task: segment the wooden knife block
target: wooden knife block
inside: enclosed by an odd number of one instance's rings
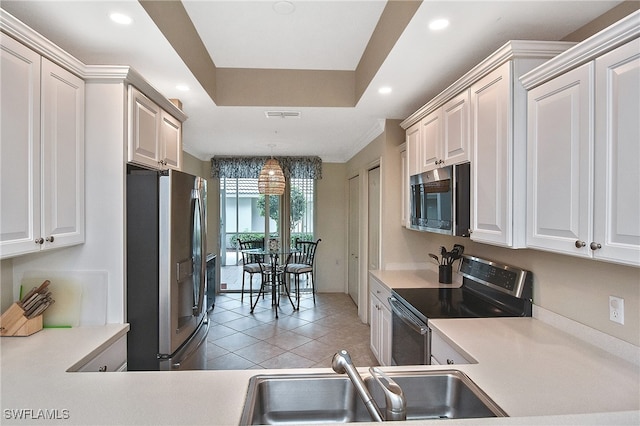
[[[43,316],[39,315],[31,319],[27,319],[24,315],[24,311],[17,303],[13,303],[0,317],[0,336],[28,336],[37,332],[43,328]]]

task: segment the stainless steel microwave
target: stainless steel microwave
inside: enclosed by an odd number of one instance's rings
[[[457,165],[444,167],[419,174],[410,177],[410,202],[411,210],[409,228],[421,231],[468,237],[470,226],[470,162]]]

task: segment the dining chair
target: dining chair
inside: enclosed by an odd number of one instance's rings
[[[238,241],[242,255],[243,271],[241,293],[241,301],[242,303],[245,289],[245,274],[249,273],[249,288],[250,306],[252,302],[252,292],[253,288],[252,281],[254,274],[262,274],[263,269],[261,266],[264,262],[264,255],[260,254],[247,253],[245,250],[256,249],[264,249],[264,240],[258,240]]]
[[[297,309],[299,309],[300,299],[300,277],[304,275],[307,279],[307,286],[311,281],[311,287],[314,305],[315,305],[315,271],[314,264],[317,247],[321,239],[314,241],[303,241],[296,237],[294,245],[296,251],[291,253],[284,268],[285,275],[289,277],[289,288],[292,289],[290,276],[294,277]]]

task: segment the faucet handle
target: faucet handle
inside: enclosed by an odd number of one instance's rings
[[[386,420],[391,421],[406,420],[406,400],[401,387],[386,374],[382,370],[377,367],[370,367],[369,371],[374,379],[378,382],[384,392],[386,404]]]

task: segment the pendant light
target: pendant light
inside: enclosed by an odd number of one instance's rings
[[[267,159],[260,173],[258,180],[258,190],[260,194],[271,195],[283,195],[285,187],[285,180],[282,169],[278,161],[272,157]],[[268,146],[273,148],[273,144]]]

